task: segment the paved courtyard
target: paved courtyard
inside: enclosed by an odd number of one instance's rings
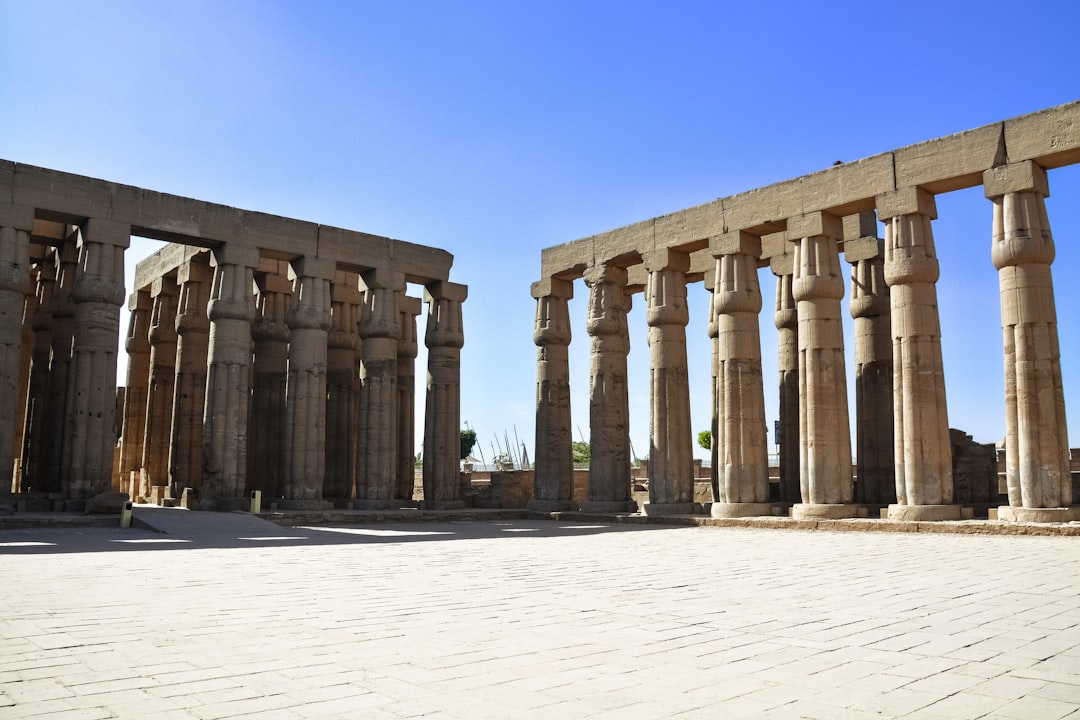
[[[818,718],[831,720],[881,718],[1080,718],[1080,538],[788,531],[563,523],[528,521],[386,524],[347,528],[281,528],[247,516],[228,523],[193,513],[168,533],[98,528],[0,531],[0,718],[412,718],[475,719]]]

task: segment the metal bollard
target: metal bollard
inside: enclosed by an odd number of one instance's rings
[[[258,514],[261,510],[261,491],[255,490],[251,492],[250,513],[253,514]]]
[[[127,502],[121,510],[120,519],[120,528],[130,528],[133,514],[132,508],[133,506],[131,502]]]

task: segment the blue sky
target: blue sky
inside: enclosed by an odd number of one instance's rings
[[[470,285],[462,363],[462,418],[478,431],[484,453],[515,432],[533,456],[535,364],[529,284],[539,278],[540,249],[901,146],[1080,99],[1080,4],[1063,0],[1035,4],[976,2],[616,2],[270,2],[88,2],[0,0],[0,108],[0,158],[441,247],[456,255],[452,279]],[[950,423],[989,443],[1004,436],[1002,361],[997,278],[989,256],[990,206],[978,188],[938,197],[937,244],[942,267],[939,289]],[[1069,277],[1080,269],[1080,167],[1051,171],[1048,207],[1059,255],[1054,265],[1071,445],[1080,446],[1080,285]],[[707,298],[700,286],[691,287],[692,316],[688,330],[694,430],[709,427],[709,345],[705,329]],[[640,296],[631,313],[631,439],[638,456],[648,449],[648,354]],[[588,340],[584,326],[585,288],[579,281],[573,303],[572,385],[574,422],[588,435]],[[763,270],[762,344],[768,421],[776,418],[772,276]],[[127,257],[129,272],[151,245],[135,241]]]

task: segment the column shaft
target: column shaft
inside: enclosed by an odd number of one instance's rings
[[[414,504],[415,474],[415,363],[418,352],[416,318],[422,310],[422,301],[418,298],[409,297],[401,294],[398,298],[401,332],[397,347],[397,411],[398,433],[396,445],[398,457],[396,499],[407,505]]]
[[[20,394],[19,380],[22,357],[22,330],[26,296],[29,286],[29,235],[34,220],[32,208],[0,207],[0,513],[14,510],[12,492],[16,427],[22,423],[22,417],[16,418]]]
[[[564,280],[549,279],[532,284],[532,294],[537,302],[533,339],[537,347],[537,364],[534,495],[528,509],[545,512],[570,510],[573,503],[573,464],[568,349],[571,338],[568,303],[573,293],[573,283]]]
[[[443,281],[429,285],[425,290],[425,298],[429,305],[425,342],[428,349],[428,377],[425,416],[423,469],[424,507],[430,509],[464,507],[459,491],[460,485],[460,352],[464,342],[461,306],[467,296],[467,286]]]
[[[149,500],[153,488],[167,486],[168,454],[172,420],[172,405],[174,398],[175,372],[177,338],[176,325],[176,313],[179,290],[173,277],[162,277],[154,280],[151,290],[152,306],[148,335],[150,346],[150,363],[140,480],[138,495]]]
[[[213,272],[203,257],[196,255],[179,268],[177,278],[179,293],[175,324],[177,338],[169,455],[170,490],[173,497],[182,497],[185,487],[198,491],[202,487],[203,473],[202,443],[205,406],[209,325],[207,308]]]
[[[792,293],[794,277],[793,255],[788,254],[772,258],[770,262],[771,269],[776,276],[776,295],[774,321],[778,334],[779,416],[778,461],[780,502],[787,504],[802,503],[800,476],[800,419],[798,323],[797,306]]]
[[[62,471],[68,412],[68,386],[74,330],[74,304],[72,297],[78,265],[77,235],[74,233],[61,245],[56,254],[58,267],[52,306],[53,330],[51,334],[51,359],[49,366],[44,428],[31,459],[39,469],[40,491],[62,493]]]
[[[149,328],[152,300],[148,291],[141,290],[129,295],[129,326],[125,346],[128,357],[120,458],[118,477],[121,491],[126,492],[133,498],[139,493],[139,478],[144,444],[149,382],[151,346],[149,340]]]
[[[373,270],[360,275],[365,297],[359,330],[361,345],[360,451],[358,457],[356,507],[376,509],[396,507],[397,426],[397,346],[400,333],[397,294],[404,290],[404,276],[389,271]]]
[[[25,419],[24,440],[22,454],[22,492],[42,493],[46,491],[43,463],[43,449],[46,445],[45,433],[49,394],[50,364],[52,360],[53,312],[53,299],[56,283],[58,252],[38,263],[36,312],[33,322],[34,335]]]
[[[357,355],[359,349],[358,316],[363,297],[358,288],[358,275],[337,271],[332,290],[331,322],[327,342],[327,378],[325,480],[323,497],[341,505],[352,499],[355,486],[358,414],[359,410],[359,378]]]

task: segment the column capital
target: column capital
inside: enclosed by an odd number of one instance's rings
[[[1036,192],[1045,197],[1050,196],[1047,175],[1044,169],[1033,161],[1027,160],[997,167],[983,172],[983,184],[986,197],[991,199],[1018,192]]]
[[[845,241],[843,247],[844,259],[851,264],[855,264],[862,260],[868,260],[876,258],[884,258],[885,254],[884,247],[884,239],[873,237],[862,237],[857,239]]]
[[[644,264],[648,272],[656,272],[666,270],[686,272],[690,269],[690,258],[688,253],[666,248],[662,248],[643,255]]]
[[[176,282],[181,285],[190,282],[211,282],[213,277],[213,270],[210,266],[208,261],[200,261],[195,258],[190,258],[177,269],[177,275]]]
[[[179,291],[175,278],[166,275],[155,278],[152,282],[150,288],[150,295],[152,298],[161,295],[178,295]]]
[[[741,230],[728,232],[714,236],[709,239],[710,254],[714,257],[725,255],[744,254],[756,257],[762,253],[762,240],[760,236]]]
[[[844,238],[844,230],[842,218],[823,211],[817,211],[787,218],[787,238],[789,242],[796,242],[804,238],[810,237],[823,236],[838,240]]]
[[[290,261],[290,265],[294,273],[299,277],[310,277],[319,279],[333,281],[335,278],[336,266],[336,260],[310,256],[301,256]]]
[[[557,297],[567,299],[573,299],[573,285],[572,281],[564,280],[553,278],[545,278],[545,279],[532,283],[530,291],[533,298],[538,300],[542,297]]]
[[[152,307],[152,301],[149,292],[143,291],[137,291],[128,295],[127,309],[131,312],[139,310],[150,310]]]
[[[211,260],[212,266],[231,265],[237,265],[255,269],[259,267],[260,254],[258,249],[253,247],[247,247],[234,243],[222,245],[211,250]]]
[[[774,256],[770,258],[770,269],[773,274],[777,276],[794,275],[794,256],[791,252],[786,254]]]
[[[586,268],[584,275],[584,279],[587,285],[591,287],[600,284],[613,284],[621,286],[626,286],[628,279],[628,274],[626,268],[606,263],[601,263]]]
[[[406,281],[403,273],[392,270],[388,268],[374,268],[361,273],[359,283],[360,287],[363,291],[378,289],[389,289],[400,292],[404,290]]]
[[[254,280],[260,293],[275,293],[290,294],[292,291],[292,283],[283,275],[267,272],[259,272],[254,274]]]
[[[467,299],[468,293],[468,285],[440,280],[425,286],[425,299],[429,302],[440,300],[444,300],[456,302],[463,302]]]
[[[937,218],[936,202],[933,194],[916,186],[912,186],[877,195],[876,204],[879,218],[883,220],[910,214],[919,214],[929,216],[932,220]]]
[[[131,225],[99,218],[90,218],[81,225],[83,238],[82,242],[90,242],[111,245],[125,249],[129,247],[130,243]]]
[[[414,316],[418,316],[422,310],[422,300],[419,298],[401,294],[397,296],[397,304],[398,312]]]

